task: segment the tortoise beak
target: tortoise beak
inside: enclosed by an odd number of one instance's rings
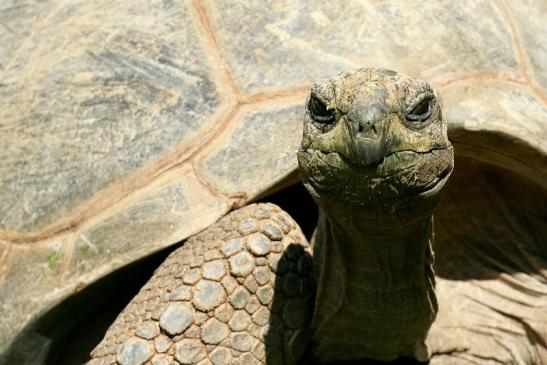
[[[353,113],[342,116],[335,127],[330,132],[326,133],[318,138],[312,143],[311,147],[326,153],[331,152],[336,152],[353,164],[361,166],[368,166],[380,163],[389,152],[388,150],[385,130],[389,121],[385,120],[385,112],[376,110],[374,106],[361,110],[357,110]]]

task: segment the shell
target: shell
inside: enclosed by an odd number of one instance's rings
[[[344,6],[332,1],[253,2],[194,0],[172,2],[168,0],[39,2],[21,5],[15,0],[7,0],[0,11],[0,341],[0,354],[8,348],[15,336],[43,312],[112,271],[197,233],[235,208],[292,180],[296,167],[295,152],[300,141],[302,108],[310,82],[354,67],[383,66],[430,81],[443,95],[450,136],[463,171],[483,170],[481,163],[511,171],[512,180],[539,186],[540,195],[547,189],[547,32],[547,4],[543,1],[429,1],[418,6],[412,1],[347,2]],[[452,191],[461,191],[463,182]]]

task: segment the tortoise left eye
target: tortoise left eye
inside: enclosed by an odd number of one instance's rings
[[[431,116],[432,108],[432,98],[425,98],[416,105],[410,112],[406,114],[406,118],[411,121],[416,121],[421,122],[427,120]]]

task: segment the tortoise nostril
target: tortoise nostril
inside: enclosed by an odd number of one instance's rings
[[[357,128],[359,133],[363,133],[364,131],[368,131],[372,130],[375,135],[377,132],[377,128],[375,123],[367,122],[364,123],[358,123],[358,128]]]

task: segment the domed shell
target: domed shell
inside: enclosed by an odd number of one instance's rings
[[[301,137],[303,105],[310,83],[341,71],[366,66],[386,67],[430,81],[444,97],[445,113],[457,156],[507,168],[518,176],[546,188],[547,84],[547,6],[542,0],[493,2],[468,0],[461,2],[428,1],[418,6],[412,1],[350,2],[316,1],[267,2],[142,0],[118,2],[100,0],[71,2],[51,1],[21,4],[11,0],[0,11],[0,313],[0,354],[9,347],[15,335],[47,309],[114,270],[186,238],[213,223],[229,211],[293,179],[296,166],[295,152]]]

